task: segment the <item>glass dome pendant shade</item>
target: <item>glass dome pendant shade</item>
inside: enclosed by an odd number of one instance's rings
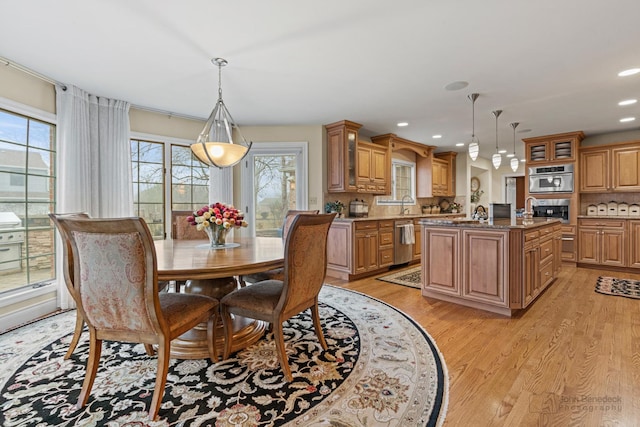
[[[501,164],[502,158],[501,154],[499,154],[498,139],[498,118],[502,112],[502,110],[496,110],[492,112],[495,117],[496,121],[496,152],[492,157],[492,163],[495,169],[499,169],[499,168]]]
[[[211,60],[219,69],[219,77],[218,100],[203,129],[200,133],[195,143],[190,146],[193,153],[200,161],[206,164],[220,168],[229,167],[233,166],[241,161],[247,154],[253,142],[247,143],[230,114],[222,99],[221,80],[221,68],[227,64],[227,61],[221,58],[215,58]],[[233,136],[234,129],[242,141],[238,143],[234,143]]]
[[[478,93],[473,93],[468,96],[472,103],[472,137],[470,142],[468,145],[468,152],[470,157],[473,162],[478,158],[479,150],[479,141],[475,134],[475,102],[479,95]]]
[[[510,165],[513,172],[517,171],[519,167],[519,161],[515,155],[515,144],[516,139],[515,135],[516,129],[519,124],[519,122],[514,122],[510,124],[513,129],[513,157],[511,158]]]

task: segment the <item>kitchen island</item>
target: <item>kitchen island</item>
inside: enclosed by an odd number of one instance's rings
[[[532,303],[541,292],[555,280],[561,268],[561,220],[535,219],[531,221],[500,219],[484,222],[462,219],[432,219],[426,218],[419,221],[422,233],[422,294],[425,296],[510,316],[517,310],[525,308]]]

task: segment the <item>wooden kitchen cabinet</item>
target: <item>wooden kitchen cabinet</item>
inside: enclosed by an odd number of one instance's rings
[[[378,224],[378,234],[379,238],[378,255],[378,267],[387,267],[392,265],[394,260],[394,220],[380,220]]]
[[[364,273],[378,268],[378,253],[379,249],[378,236],[378,225],[377,221],[364,221],[355,223],[354,254],[354,274]]]
[[[578,226],[578,263],[604,265],[620,267],[626,267],[626,242],[625,238],[626,226],[626,221],[623,219],[579,219]]]
[[[444,225],[423,220],[421,224],[423,236],[422,245],[422,295],[511,316],[515,310],[526,308],[556,279],[560,258],[557,253],[561,228],[558,222],[549,224],[542,222],[524,229],[519,227],[479,227],[475,225],[467,227],[462,224]]]
[[[589,192],[598,193],[611,191],[616,192],[640,192],[640,147],[638,142],[605,146],[586,147],[580,150],[580,192],[588,193]]]
[[[423,285],[425,290],[430,290],[453,296],[461,296],[460,276],[461,272],[461,255],[460,240],[461,230],[454,228],[437,228],[425,227],[423,229],[424,237],[422,242],[425,259],[422,263],[422,269]]]
[[[415,243],[413,247],[414,250],[413,255],[414,260],[420,261],[421,257],[422,250],[422,244],[421,240],[422,236],[421,227],[419,223],[421,219],[414,219],[414,221]]]
[[[525,154],[527,166],[549,163],[565,163],[577,161],[577,151],[580,143],[584,138],[584,133],[580,131],[578,132],[573,132],[523,139],[525,146]]]
[[[357,192],[357,153],[358,131],[362,125],[349,121],[345,120],[324,126],[327,133],[327,190],[329,193],[340,192]]]
[[[358,142],[357,153],[357,185],[356,183],[357,192],[363,193],[382,194],[390,194],[390,179],[389,181],[390,165],[389,152],[387,148],[364,142]]]
[[[508,307],[507,293],[508,277],[508,261],[507,252],[509,236],[509,231],[469,230],[462,230],[464,269],[462,279],[462,297],[468,300],[500,306]]]
[[[439,197],[446,196],[450,197],[455,196],[456,152],[448,152],[444,153],[438,153],[432,156],[426,157],[416,157],[417,197]]]
[[[629,253],[628,266],[634,268],[640,268],[640,220],[628,220],[629,242]]]

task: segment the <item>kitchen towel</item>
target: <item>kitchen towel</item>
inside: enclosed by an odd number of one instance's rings
[[[405,244],[414,244],[415,242],[414,224],[406,224],[401,227],[401,230],[400,243]]]

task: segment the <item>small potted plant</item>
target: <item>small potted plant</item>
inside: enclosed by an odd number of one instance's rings
[[[337,200],[333,202],[327,202],[325,205],[325,212],[328,213],[336,212],[340,218],[342,215],[342,213],[345,207],[343,203],[338,200]]]
[[[458,203],[454,202],[452,202],[449,207],[449,211],[452,213],[457,213],[462,212],[462,205]]]

